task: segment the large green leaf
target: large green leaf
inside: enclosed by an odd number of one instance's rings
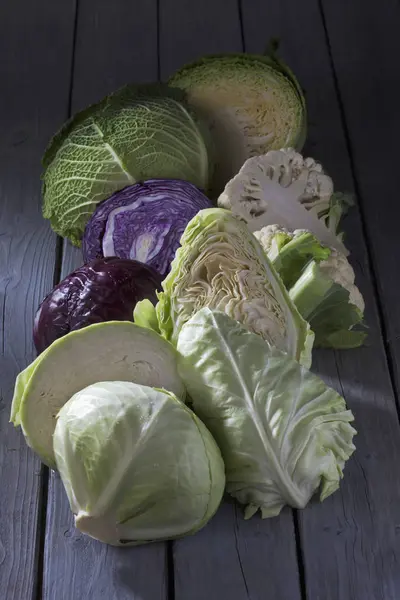
[[[200,311],[183,327],[178,340],[178,350],[181,356],[180,373],[185,382],[196,413],[211,431],[220,447],[226,465],[227,491],[247,506],[245,516],[250,517],[260,508],[263,517],[276,516],[285,504],[303,509],[319,486],[321,501],[333,493],[339,485],[345,463],[355,449],[352,440],[355,431],[350,424],[354,417],[340,395],[325,385],[323,381],[289,357],[220,312],[214,312],[207,308]]]

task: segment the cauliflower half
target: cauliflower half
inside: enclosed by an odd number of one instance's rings
[[[261,156],[252,157],[246,161],[236,176],[228,182],[218,201],[219,206],[230,210],[238,217],[245,220],[252,232],[257,231],[268,225],[278,223],[282,227],[292,230],[305,229],[311,232],[323,243],[347,255],[348,253],[337,230],[340,218],[349,202],[348,196],[341,194],[335,194],[332,180],[324,171],[322,166],[312,158],[306,158],[291,148],[273,150]]]
[[[299,312],[309,323],[315,334],[315,345],[339,348],[360,346],[365,338],[364,332],[353,328],[357,325],[362,325],[363,315],[365,306],[363,298],[355,283],[355,273],[346,256],[335,249],[323,245],[309,230],[290,230],[275,224],[264,227],[259,231],[253,232],[280,276]]]

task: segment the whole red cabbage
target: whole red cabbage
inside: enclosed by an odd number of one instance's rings
[[[187,181],[155,179],[135,184],[115,193],[97,207],[86,227],[83,239],[83,253],[85,262],[105,256],[114,256],[139,260],[155,268],[163,277],[168,273],[182,234],[188,223],[200,210],[212,207],[211,201],[197,188]]]
[[[137,302],[147,298],[154,304],[157,302],[156,291],[161,289],[161,276],[152,268],[142,263],[135,261],[111,257],[93,261],[80,267],[70,274],[55,287],[42,302],[35,317],[33,335],[36,348],[39,354],[44,351],[51,343],[71,331],[80,329],[94,323],[115,320],[124,320],[133,321],[133,311]]]

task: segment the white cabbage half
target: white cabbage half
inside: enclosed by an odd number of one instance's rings
[[[172,392],[183,400],[185,396],[185,389],[177,371],[175,350],[156,333],[128,322],[111,322],[92,325],[78,331],[72,332],[56,341],[19,375],[16,382],[11,412],[11,420],[16,426],[21,425],[26,441],[48,466],[55,468],[52,437],[56,423],[56,416],[64,404],[76,393],[87,386],[100,381],[110,381],[114,380],[129,381],[153,387],[162,387]]]

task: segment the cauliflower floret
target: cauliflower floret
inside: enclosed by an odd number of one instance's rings
[[[365,306],[363,298],[355,283],[355,273],[347,258],[341,252],[320,242],[314,234],[308,230],[292,230],[274,224],[265,227],[254,233],[282,280],[301,315],[308,321],[315,334],[316,346],[339,348],[359,347],[365,339],[365,333],[353,327],[361,325]]]
[[[359,290],[355,284],[355,274],[353,268],[344,254],[333,248],[329,248],[330,254],[326,260],[318,261],[319,267],[322,273],[344,288],[349,292],[349,302],[353,304],[359,308],[361,312],[364,312],[365,306],[364,300]],[[271,261],[274,262],[283,246],[292,240],[310,231],[302,229],[291,231],[288,229],[275,224],[264,227],[259,231],[253,232]]]
[[[273,245],[277,235],[282,234],[285,243],[304,233],[307,233],[307,230],[301,229],[290,231],[290,230],[275,224],[264,227],[260,230],[254,232],[254,235],[258,240],[267,254],[269,253]]]
[[[319,267],[324,274],[332,279],[336,283],[340,285],[350,293],[349,302],[353,304],[359,308],[361,312],[364,312],[365,306],[364,300],[359,290],[355,284],[355,274],[353,269],[346,257],[342,254],[333,249],[328,259],[319,263]]]
[[[283,235],[284,239],[289,241],[294,235],[285,228],[281,227],[278,225],[269,225],[259,230],[254,232],[254,235],[258,240],[266,253],[269,255],[270,253],[276,245],[276,236]],[[270,255],[270,260],[274,260],[273,259]],[[280,249],[276,248],[277,252]],[[275,255],[275,252],[272,253]]]
[[[259,231],[254,232],[254,236],[257,238],[270,260],[274,262],[278,256],[283,246],[285,245],[294,239],[306,233],[311,233],[306,230],[297,230],[291,231],[278,225],[270,225],[263,228]]]

